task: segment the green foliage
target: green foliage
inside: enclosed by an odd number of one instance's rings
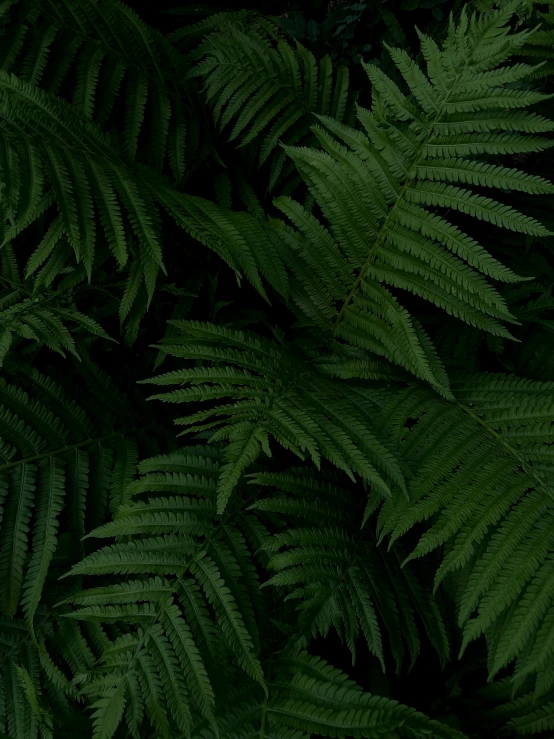
[[[69,103],[58,94],[73,57],[56,58],[47,86],[40,86],[53,31],[46,33],[40,25],[28,51],[21,60],[7,53],[0,70],[1,160],[3,208],[5,216],[3,246],[11,243],[24,229],[51,212],[54,203],[58,211],[29,257],[25,269],[26,276],[36,276],[39,286],[49,286],[68,268],[74,272],[74,281],[91,280],[94,267],[111,255],[120,269],[131,262],[119,310],[122,322],[139,303],[142,314],[152,299],[159,271],[166,271],[163,263],[160,204],[184,228],[200,240],[208,243],[229,263],[256,283],[263,292],[258,274],[259,268],[273,285],[272,266],[268,255],[253,255],[233,242],[233,214],[226,216],[215,205],[198,197],[185,195],[176,189],[185,160],[174,152],[170,160],[181,162],[167,178],[162,172],[169,136],[169,103],[163,96],[163,89],[172,86],[165,76],[184,78],[183,63],[168,43],[150,32],[132,12],[116,2],[76,4],[69,1],[59,22],[69,17],[73,23],[84,14],[80,29],[85,66],[71,82],[77,87]],[[89,66],[91,46],[98,64],[102,58],[97,42],[88,45],[87,29],[104,42],[104,33],[115,34],[118,26],[134,30],[128,46],[117,52],[117,69],[110,69],[108,109],[113,106],[128,66],[140,67],[125,77],[127,94],[122,132],[113,131],[103,115],[92,115],[99,74]],[[160,142],[155,165],[146,166],[135,156],[150,85],[160,106],[154,109],[151,125],[156,145]],[[178,145],[182,149],[185,125],[176,118]],[[15,25],[22,41],[27,24],[18,18]],[[49,28],[58,26],[50,18],[54,10],[47,4]],[[22,42],[14,38],[14,53],[19,50]],[[65,31],[74,32],[71,22]],[[24,72],[32,66],[34,74]]]
[[[466,377],[452,385],[457,403],[448,405],[420,391],[404,391],[383,413],[382,421],[403,447],[405,458],[412,463],[412,476],[408,484],[410,504],[401,507],[400,500],[383,503],[379,516],[378,530],[381,537],[389,536],[392,542],[420,522],[436,516],[432,526],[425,531],[408,560],[444,546],[445,555],[435,577],[435,588],[451,573],[463,570],[464,576],[457,591],[458,621],[464,629],[462,652],[470,641],[485,633],[489,644],[489,672],[492,677],[516,658],[515,683],[532,674],[537,673],[537,688],[550,680],[543,672],[549,661],[549,639],[551,599],[549,583],[549,544],[552,536],[550,520],[553,497],[549,476],[554,460],[550,458],[550,424],[548,418],[552,403],[554,384],[486,374]]]
[[[340,672],[331,670],[321,661],[295,649],[282,663],[270,661],[267,678],[257,655],[263,648],[267,635],[260,632],[255,618],[262,606],[251,547],[264,542],[262,550],[276,547],[263,520],[243,502],[216,519],[217,481],[226,468],[220,467],[218,451],[207,447],[188,447],[173,453],[148,459],[139,465],[140,478],[128,487],[125,500],[113,520],[88,535],[97,538],[117,537],[119,541],[98,550],[73,567],[71,574],[100,576],[111,584],[82,590],[64,602],[76,607],[64,616],[80,621],[106,624],[117,622],[124,633],[104,648],[103,656],[82,690],[93,701],[95,736],[112,736],[123,716],[133,734],[137,713],[144,714],[159,734],[171,737],[172,725],[182,732],[191,733],[191,715],[202,714],[211,725],[216,721],[213,686],[230,677],[224,667],[232,658],[248,675],[262,685],[257,711],[267,712],[267,728],[289,726],[325,736],[381,736],[384,731],[406,726],[423,737],[428,719],[383,698],[373,698],[352,687]],[[347,577],[359,588],[363,620],[375,621],[371,605],[363,595],[363,576],[352,566]],[[254,505],[254,509],[281,511],[271,500]],[[408,578],[404,588],[421,596],[418,585]],[[268,569],[274,569],[274,559],[263,558]],[[322,614],[311,620],[322,629]],[[250,696],[246,704],[250,715],[254,707]],[[436,736],[457,736],[445,729]],[[372,566],[360,559],[360,567]],[[114,575],[128,576],[118,582]]]
[[[220,427],[226,420],[209,420],[218,415],[229,417],[229,422],[212,435],[211,440],[228,439],[221,476],[218,485],[218,512],[223,512],[228,499],[246,467],[256,459],[262,450],[270,456],[269,435],[302,458],[306,450],[318,468],[322,456],[351,475],[356,472],[384,495],[390,495],[393,485],[404,491],[404,481],[398,464],[391,453],[379,441],[368,426],[372,417],[360,407],[358,394],[345,387],[339,393],[337,386],[317,374],[308,363],[300,361],[293,353],[282,349],[277,342],[265,341],[254,334],[231,331],[214,325],[181,322],[183,337],[179,344],[172,335],[170,343],[161,345],[165,354],[214,362],[214,366],[175,370],[147,381],[156,384],[188,385],[192,387],[152,396],[152,399],[178,403],[229,398],[238,401],[177,419],[176,423],[187,427],[184,433]]]
[[[265,585],[281,586],[291,591],[287,598],[300,600],[299,634],[293,637],[301,644],[318,633],[325,636],[333,626],[348,645],[354,661],[358,636],[362,634],[371,652],[377,656],[384,668],[381,622],[389,633],[390,649],[400,667],[407,645],[413,665],[421,649],[416,616],[421,620],[443,663],[447,661],[449,648],[441,609],[430,591],[428,573],[421,573],[427,580],[420,583],[420,574],[400,567],[404,557],[397,545],[393,549],[393,556],[383,558],[384,553],[376,545],[376,537],[366,537],[359,529],[361,510],[354,491],[346,487],[339,475],[315,478],[302,469],[284,473],[257,473],[254,482],[276,489],[281,495],[257,501],[252,507],[256,510],[269,511],[298,519],[301,526],[276,534],[264,544],[263,548],[270,556],[266,569],[277,572]],[[312,525],[317,516],[318,525]]]
[[[83,690],[93,700],[95,735],[112,736],[128,704],[127,722],[133,726],[132,713],[140,709],[131,703],[139,701],[155,730],[169,737],[168,711],[179,731],[189,733],[191,717],[188,695],[199,712],[214,721],[214,696],[212,682],[222,681],[221,667],[232,654],[240,666],[255,680],[263,683],[263,673],[253,645],[259,640],[248,594],[257,592],[258,582],[243,532],[231,521],[215,520],[215,484],[218,474],[218,454],[200,446],[144,461],[139,467],[142,476],[129,487],[113,521],[88,534],[97,538],[118,537],[118,542],[95,552],[73,567],[73,575],[99,575],[113,584],[83,590],[68,601],[80,607],[65,615],[85,622],[102,623],[120,622],[126,626],[121,636],[105,648],[102,659]],[[256,520],[243,523],[247,531],[257,528]],[[242,576],[248,579],[248,588],[236,581]],[[119,583],[114,575],[126,575]]]
[[[294,14],[290,12],[280,18],[280,24],[284,31],[302,43],[308,42],[312,49],[327,49],[333,64],[341,63],[347,65],[358,64],[369,54],[379,57],[381,52],[378,42],[383,40],[396,43],[406,43],[405,30],[409,29],[411,24],[408,12],[420,10],[427,11],[423,19],[425,24],[432,18],[443,21],[445,0],[403,0],[400,5],[401,13],[395,14],[397,10],[392,3],[380,0],[367,0],[355,2],[329,3],[329,10],[319,22],[310,17],[309,9],[304,5]],[[368,43],[368,37],[372,37],[377,43]]]
[[[350,344],[381,355],[409,370],[448,396],[448,383],[423,327],[401,305],[389,287],[412,292],[466,322],[498,336],[510,336],[500,321],[513,321],[501,296],[484,277],[512,282],[517,276],[491,256],[478,242],[440,214],[454,210],[501,227],[535,236],[548,235],[544,226],[513,208],[473,191],[479,188],[551,193],[552,184],[519,171],[487,163],[487,155],[544,150],[551,146],[549,138],[529,135],[552,130],[552,122],[534,114],[517,110],[544,99],[544,95],[504,87],[526,77],[533,69],[522,64],[505,70],[497,66],[525,42],[528,32],[510,35],[504,26],[512,11],[508,9],[489,20],[463,20],[458,34],[452,29],[442,52],[429,37],[422,36],[422,48],[427,64],[427,77],[404,51],[390,49],[390,54],[411,91],[410,99],[376,67],[365,67],[372,84],[373,109],[358,108],[358,117],[366,133],[343,126],[331,118],[319,118],[325,127],[314,127],[322,149],[293,148],[288,150],[329,225],[328,229],[298,202],[282,197],[274,203],[295,227],[292,231],[279,225],[294,254],[291,270],[297,271],[299,287],[294,297],[320,329]]]
[[[141,160],[146,148],[138,147],[139,139],[148,141],[148,158],[143,161],[161,171],[165,163],[169,163],[178,182],[184,177],[185,169],[194,164],[198,120],[191,113],[183,85],[183,61],[160,32],[146,25],[130,8],[115,0],[100,3],[93,0],[40,0],[36,2],[7,3],[9,15],[19,30],[11,35],[9,26],[5,31],[6,43],[2,58],[2,70],[16,74],[26,81],[51,93],[60,95],[80,109],[86,118],[113,129],[127,158]],[[121,99],[124,111],[116,111]]]
[[[431,734],[438,739],[461,739],[462,735],[458,732],[392,700],[363,693],[359,686],[323,660],[303,652],[283,653],[271,662],[271,679],[268,696],[264,699],[237,695],[221,720],[221,736],[232,736],[237,729],[243,735],[250,735],[257,731],[260,721],[264,732],[283,737],[299,737],[309,735],[332,737],[352,736],[373,739],[379,737],[425,737]],[[216,736],[210,731],[207,736]]]
[[[117,0],[2,0],[0,18],[0,737],[11,739],[308,739],[312,736],[375,739],[474,739],[531,734],[546,739],[554,728],[554,332],[552,9],[552,2],[367,2],[268,6],[265,11],[186,8],[167,14],[151,3],[141,16]]]
[[[18,368],[0,381],[0,426],[2,433],[0,476],[2,523],[0,534],[0,652],[0,668],[4,699],[0,711],[0,727],[12,737],[52,736],[52,712],[58,703],[65,708],[59,724],[71,726],[75,711],[67,702],[67,697],[78,694],[60,665],[60,656],[76,671],[91,665],[94,658],[78,630],[61,628],[53,609],[62,592],[56,578],[83,555],[82,537],[91,523],[104,519],[111,504],[117,504],[121,489],[134,474],[137,451],[133,436],[104,409],[102,426],[52,379],[30,368]],[[39,697],[46,686],[51,689],[52,711],[42,705]]]
[[[220,129],[229,131],[229,141],[240,140],[240,147],[248,147],[247,161],[251,158],[260,166],[269,161],[268,189],[273,190],[279,184],[290,192],[299,180],[283,183],[294,169],[284,150],[277,150],[280,143],[299,145],[311,140],[310,129],[314,114],[329,115],[339,121],[348,121],[352,117],[354,98],[349,89],[349,68],[342,66],[333,71],[331,59],[325,55],[318,63],[313,54],[297,42],[295,50],[285,39],[277,37],[277,29],[265,24],[238,22],[224,14],[217,33],[210,35],[195,53],[202,58],[189,75],[203,78],[207,98],[213,107],[214,118]]]

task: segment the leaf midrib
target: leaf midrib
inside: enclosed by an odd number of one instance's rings
[[[467,65],[471,63],[472,56],[459,71],[456,77],[452,79],[451,87],[435,117],[429,126],[427,134],[421,142],[418,153],[413,160],[407,172],[404,183],[399,192],[396,200],[390,209],[371,247],[366,260],[360,270],[351,290],[347,296],[337,315],[332,337],[336,337],[339,325],[347,309],[357,292],[363,278],[375,255],[377,249],[388,228],[393,215],[398,205],[403,201],[405,193],[412,180],[415,168],[419,165],[426,147],[435,132],[435,127],[446,113],[446,107],[449,100],[454,91],[454,87],[463,73]]]

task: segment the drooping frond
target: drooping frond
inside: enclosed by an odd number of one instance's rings
[[[402,390],[383,411],[382,426],[400,446],[404,459],[414,472],[407,481],[410,502],[407,506],[397,494],[382,504],[378,527],[380,536],[395,541],[415,526],[430,521],[408,561],[444,546],[445,556],[436,574],[437,587],[448,575],[464,572],[458,592],[458,614],[466,645],[484,633],[488,642],[491,677],[517,659],[514,676],[516,683],[533,676],[539,693],[554,683],[551,667],[554,590],[552,586],[552,548],[554,540],[554,489],[551,484],[554,459],[552,452],[554,383],[483,374],[465,377],[453,384],[456,403],[442,401],[421,390]]]
[[[5,75],[0,70],[0,114],[12,130],[0,127],[0,134],[10,152],[16,152],[22,143],[32,160],[33,168],[46,172],[40,187],[48,180],[49,188],[39,203],[57,203],[58,213],[27,264],[27,275],[38,271],[38,278],[48,285],[74,257],[84,268],[82,279],[91,274],[95,262],[97,229],[94,209],[98,211],[105,240],[121,267],[134,253],[120,313],[125,319],[140,289],[151,300],[163,258],[160,236],[160,217],[158,202],[184,228],[194,237],[212,248],[239,273],[243,273],[264,295],[260,272],[280,292],[286,292],[286,274],[275,246],[263,250],[258,247],[258,227],[248,222],[243,226],[247,214],[227,212],[206,200],[176,192],[169,181],[136,164],[126,164],[113,141],[74,107],[16,78]],[[4,244],[12,240],[29,219],[20,215],[22,190],[17,189],[11,224],[4,233]],[[16,176],[18,160],[15,154],[4,171]],[[33,212],[33,219],[43,212],[42,206]],[[51,274],[42,279],[44,271]],[[128,227],[124,227],[123,213]]]
[[[68,101],[57,95],[58,89],[41,86],[18,69],[16,75],[8,64],[9,72],[0,68],[0,166],[5,218],[2,246],[6,246],[39,218],[45,217],[49,225],[27,262],[25,274],[35,276],[40,285],[47,287],[66,270],[74,271],[74,284],[92,277],[93,270],[111,255],[121,270],[128,265],[120,312],[120,319],[136,319],[132,312],[141,302],[143,314],[151,301],[160,269],[164,270],[161,237],[162,208],[192,236],[216,251],[239,275],[243,274],[265,295],[260,274],[280,293],[286,293],[286,274],[275,245],[269,249],[259,250],[256,229],[248,223],[243,227],[244,214],[227,212],[207,200],[179,192],[174,177],[159,172],[149,163],[140,162],[126,150],[132,134],[125,132],[120,136],[100,118],[91,116],[72,99]],[[152,57],[146,66],[168,67],[148,40],[148,32],[128,9],[108,1],[103,11],[109,14],[98,21],[102,29],[111,11],[119,18],[113,29],[128,27],[137,38],[131,45],[146,44]],[[70,2],[78,18],[81,13],[95,15],[98,3],[88,2],[84,5]],[[139,59],[147,53],[139,47],[134,52]],[[159,82],[151,81],[152,90],[158,91]],[[85,30],[90,20],[83,20]]]
[[[2,166],[4,182],[8,173],[10,179],[8,195],[13,196],[8,228],[4,235],[4,244],[11,240],[44,210],[42,203],[57,203],[58,214],[32,256],[27,267],[28,274],[51,262],[62,262],[63,267],[72,251],[77,262],[83,264],[86,275],[90,278],[95,260],[97,229],[95,209],[98,213],[106,242],[121,267],[129,257],[129,246],[122,217],[125,212],[132,232],[140,245],[143,277],[150,296],[153,290],[156,273],[162,262],[158,211],[149,193],[137,187],[137,176],[119,157],[114,143],[77,108],[19,78],[0,71],[0,115],[3,119],[0,135],[5,156]],[[30,213],[27,209],[29,183],[25,178],[17,189],[12,186],[27,166],[44,174],[36,182],[37,192]],[[26,158],[22,168],[21,157]]]
[[[279,30],[266,20],[247,15],[232,17],[225,13],[210,20],[211,33],[193,54],[201,59],[188,76],[203,79],[207,98],[212,107],[215,121],[228,135],[230,141],[240,142],[240,147],[250,147],[250,157],[260,166],[268,162],[270,168],[268,188],[271,192],[278,184],[290,193],[298,182],[283,150],[278,149],[278,144],[299,145],[308,143],[314,138],[310,130],[314,114],[329,115],[340,122],[352,120],[354,96],[349,89],[349,75],[346,66],[334,70],[327,54],[318,62],[310,51],[297,42],[295,49],[283,38]],[[190,32],[173,36],[182,43],[190,39]]]
[[[56,203],[59,212],[29,260],[27,275],[40,269],[48,285],[69,263],[72,252],[90,281],[98,244],[102,237],[120,267],[125,264],[131,251],[130,243],[135,237],[140,247],[141,282],[150,298],[162,262],[158,214],[151,197],[137,186],[137,181],[122,164],[134,160],[148,97],[157,100],[157,105],[148,105],[152,142],[157,150],[155,156],[160,170],[164,160],[170,113],[168,94],[178,95],[177,80],[183,77],[174,48],[117,0],[75,2],[71,0],[42,0],[38,3],[23,1],[13,4],[3,22],[4,52],[1,59],[0,153],[0,164],[7,203],[8,226],[3,239],[4,245]],[[110,124],[110,114],[122,88],[126,95],[125,127],[117,134]],[[109,138],[102,129],[110,128]]]
[[[529,65],[504,63],[528,39],[528,32],[510,33],[507,25],[515,6],[507,3],[501,10],[479,20],[463,11],[458,26],[453,26],[441,50],[429,37],[421,36],[426,73],[401,49],[388,50],[409,91],[409,97],[376,66],[364,65],[372,85],[372,110],[357,108],[361,132],[324,115],[313,129],[321,144],[319,149],[295,146],[286,148],[307,184],[325,220],[286,196],[274,202],[293,227],[276,220],[272,224],[290,251],[287,262],[295,280],[290,293],[307,320],[325,334],[401,365],[448,397],[448,381],[424,329],[403,305],[402,292],[410,292],[469,324],[497,336],[510,337],[504,323],[515,320],[491,280],[511,282],[521,279],[484,249],[472,236],[463,232],[447,214],[452,211],[521,234],[544,237],[549,231],[536,220],[497,198],[497,192],[552,193],[554,186],[540,177],[489,162],[491,155],[544,151],[553,141],[541,134],[554,130],[554,122],[524,109],[547,98],[543,94],[515,86],[535,69]]]
[[[186,426],[183,434],[213,428],[212,441],[227,439],[222,470],[218,483],[218,512],[223,511],[244,470],[263,452],[270,455],[269,437],[301,458],[307,453],[316,466],[323,457],[353,477],[353,472],[368,482],[382,495],[389,496],[392,488],[404,490],[403,476],[398,462],[373,431],[370,404],[360,405],[355,388],[335,383],[316,371],[310,363],[277,342],[263,339],[253,333],[226,329],[215,325],[190,321],[174,322],[181,331],[181,337],[170,337],[167,344],[158,346],[168,355],[191,360],[204,360],[210,364],[175,370],[145,381],[152,384],[186,386],[151,397],[174,403],[227,401],[178,419],[175,423]]]
[[[449,648],[442,611],[431,593],[431,578],[422,581],[418,573],[399,566],[404,558],[402,550],[394,547],[391,554],[379,547],[370,526],[359,529],[364,507],[357,490],[345,486],[343,477],[304,470],[292,470],[286,473],[256,473],[252,482],[275,489],[274,496],[260,499],[252,505],[252,509],[281,514],[289,523],[287,530],[270,538],[262,548],[271,556],[265,568],[275,573],[266,584],[281,588],[288,598],[298,602],[298,632],[294,634],[294,641],[301,644],[318,635],[326,636],[332,628],[336,628],[355,659],[357,639],[364,638],[369,649],[384,665],[383,631],[387,632],[392,654],[399,669],[407,646],[412,665],[420,651],[419,619],[438,652],[442,663],[447,661]]]
[[[89,333],[109,340],[111,339],[95,320],[79,311],[71,300],[43,294],[36,298],[21,286],[15,285],[0,291],[0,368],[10,348],[14,337],[35,341],[40,345],[44,345],[65,356],[66,352],[79,357],[74,338],[75,328],[79,327]]]
[[[5,47],[0,59],[1,68],[53,94],[60,94],[82,111],[85,117],[115,132],[127,157],[132,160],[137,159],[161,172],[165,167],[179,183],[198,164],[201,157],[198,148],[200,136],[198,111],[192,111],[191,83],[186,81],[187,66],[184,59],[159,31],[149,26],[129,7],[115,0],[20,0],[11,4],[8,14],[2,18]]]

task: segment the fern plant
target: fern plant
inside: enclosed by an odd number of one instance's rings
[[[306,451],[318,467],[322,456],[350,474],[356,472],[384,495],[389,495],[392,485],[404,491],[403,471],[394,456],[371,430],[371,399],[360,407],[360,398],[355,389],[337,387],[284,347],[251,334],[227,330],[214,325],[181,321],[181,342],[172,337],[160,347],[166,354],[213,362],[212,367],[194,367],[171,371],[146,381],[153,384],[190,386],[150,397],[173,403],[217,400],[225,397],[236,401],[177,419],[175,423],[187,426],[184,433],[217,428],[210,441],[228,439],[221,476],[218,482],[218,512],[222,512],[242,473],[263,451],[270,456],[269,435],[302,459]]]
[[[193,115],[189,91],[184,84],[183,60],[161,33],[143,22],[132,9],[115,0],[107,1],[42,0],[32,3],[22,0],[5,5],[4,17],[6,42],[1,63],[3,71],[11,72],[53,94],[60,94],[84,113],[85,117],[101,125],[107,125],[117,136],[129,160],[142,159],[143,152],[148,151],[150,156],[143,161],[161,171],[167,162],[176,180],[181,183],[199,152],[198,116]],[[148,147],[138,146],[140,140],[148,141]],[[117,110],[123,103],[123,113]]]
[[[33,297],[34,291],[30,285],[28,289],[20,278],[14,258],[7,271],[11,277],[0,277],[0,282],[5,283],[6,287],[0,291],[0,367],[11,346],[14,336],[32,340],[40,345],[44,345],[65,356],[65,351],[79,357],[75,340],[71,333],[76,333],[76,327],[84,329],[87,334],[111,340],[109,336],[94,319],[78,310],[71,294],[61,292],[39,293],[37,297]]]
[[[554,726],[552,448],[554,415],[551,145],[554,130],[549,71],[549,2],[472,3],[482,14],[445,0],[449,21],[427,24],[429,2],[404,14],[399,4],[370,0],[359,11],[385,20],[402,49],[381,43],[378,24],[369,23],[366,44],[376,56],[357,67],[334,67],[316,41],[309,50],[284,39],[279,1],[263,12],[186,9],[163,13],[152,3],[140,15],[117,0],[4,0],[0,5],[0,734],[9,739],[247,739],[328,737],[477,739],[528,734],[547,739]]]
[[[462,735],[455,730],[391,700],[365,693],[342,673],[323,660],[303,652],[290,654],[286,652],[271,662],[271,680],[269,697],[264,700],[244,695],[233,696],[233,702],[226,712],[222,722],[222,736],[229,736],[236,731],[250,735],[260,731],[287,737],[298,736],[301,731],[308,731],[309,735],[338,737],[358,735],[371,738],[384,737],[424,737],[430,734],[441,739],[461,739]],[[206,730],[199,724],[196,735],[203,735]]]
[[[218,453],[202,447],[192,447],[169,455],[146,460],[138,467],[143,476],[128,488],[114,520],[95,530],[91,535],[103,539],[114,536],[124,538],[116,544],[102,548],[74,566],[72,575],[127,575],[121,582],[81,591],[69,601],[81,607],[65,615],[81,620],[103,623],[122,622],[128,627],[105,651],[101,662],[83,691],[97,700],[94,720],[100,734],[112,736],[121,718],[126,703],[129,707],[128,722],[136,727],[144,705],[151,724],[163,735],[168,735],[167,709],[181,732],[189,731],[191,718],[186,695],[192,695],[197,710],[213,722],[214,698],[212,683],[223,679],[220,671],[228,649],[245,672],[258,682],[263,682],[261,666],[255,652],[256,624],[247,593],[256,591],[258,583],[244,535],[232,522],[212,523],[215,512],[214,493],[218,470]],[[246,518],[244,524],[248,533],[257,531],[259,524]],[[237,582],[237,576],[247,578],[248,588]],[[210,605],[216,615],[212,620]],[[158,495],[144,498],[150,492]]]
[[[217,30],[195,49],[194,55],[202,60],[190,71],[189,76],[203,78],[207,99],[212,103],[214,119],[222,130],[229,129],[229,142],[240,140],[240,146],[250,149],[249,157],[260,166],[269,163],[268,187],[271,191],[279,184],[287,191],[293,190],[298,183],[284,150],[277,150],[280,143],[299,145],[310,141],[310,125],[314,114],[329,115],[339,121],[350,122],[356,97],[349,88],[348,68],[343,66],[334,70],[329,56],[324,56],[318,64],[313,54],[297,42],[294,49],[269,22],[247,16],[239,17],[222,14],[209,22],[219,21]],[[174,34],[173,39],[181,44],[189,40],[192,31],[187,28],[182,33]]]
[[[237,666],[256,684],[260,694],[254,702],[249,694],[244,708],[238,707],[236,720],[253,722],[252,711],[261,711],[261,724],[296,727],[326,736],[349,735],[351,731],[370,737],[381,736],[383,732],[406,726],[413,736],[424,735],[430,725],[425,717],[380,698],[372,698],[358,690],[350,696],[344,676],[297,649],[285,656],[281,667],[271,659],[268,666],[271,677],[267,676],[260,660],[268,661],[271,630],[266,625],[252,549],[275,547],[267,527],[276,524],[251,508],[275,512],[279,506],[264,504],[246,505],[251,495],[216,520],[216,483],[221,471],[218,448],[195,446],[145,460],[139,466],[141,477],[126,488],[125,499],[113,520],[88,535],[98,538],[118,537],[118,541],[95,552],[74,566],[70,574],[101,577],[110,584],[79,591],[61,604],[74,606],[62,616],[87,623],[118,624],[122,633],[106,646],[101,659],[87,677],[80,691],[93,701],[95,736],[113,736],[120,721],[124,720],[132,734],[139,735],[143,714],[161,736],[173,736],[174,728],[190,736],[193,718],[203,716],[211,732],[218,726],[213,695],[233,678]],[[436,726],[437,736],[458,736],[444,728]],[[408,581],[408,587],[416,598],[420,592],[416,583]],[[364,601],[365,617],[373,620],[370,604]],[[231,654],[236,667],[225,669]],[[273,561],[261,554],[270,569]],[[114,583],[114,576],[127,576]]]
[[[0,729],[12,737],[35,737],[51,729],[51,709],[41,708],[39,697],[47,687],[52,701],[50,708],[58,706],[63,715],[60,725],[74,726],[77,692],[59,662],[60,654],[75,671],[92,666],[92,654],[77,631],[59,626],[53,610],[61,592],[56,578],[83,555],[82,537],[89,526],[104,518],[109,507],[118,505],[124,487],[134,472],[137,452],[135,439],[131,430],[116,424],[105,410],[103,428],[52,379],[32,369],[19,368],[0,380],[1,409],[0,414],[1,443],[0,604],[0,668],[3,699],[0,710]]]
[[[169,103],[164,97],[166,86],[181,79],[176,93],[184,99],[182,59],[166,41],[160,39],[123,6],[91,0],[84,6],[80,3],[45,4],[47,32],[41,24],[29,48],[23,48],[20,60],[8,54],[0,70],[1,165],[5,216],[4,247],[37,220],[50,214],[50,225],[29,255],[24,275],[37,277],[38,286],[49,285],[65,270],[73,271],[73,284],[92,279],[93,269],[111,255],[120,269],[130,262],[119,311],[122,322],[137,309],[142,316],[151,301],[160,270],[164,271],[161,237],[161,206],[187,231],[216,250],[237,272],[244,273],[263,292],[259,272],[263,273],[270,283],[283,292],[283,269],[276,255],[258,253],[237,234],[237,215],[224,213],[209,201],[177,191],[177,183],[183,179],[182,149],[185,124],[175,117],[177,153],[173,149],[174,171],[167,177],[162,170],[168,148]],[[92,115],[99,74],[98,65],[110,52],[114,57],[115,69],[107,63],[109,96],[103,101],[111,110],[128,64],[132,70],[128,76],[125,124],[120,134],[111,130],[103,114]],[[70,80],[76,88],[69,102],[57,94],[66,77],[75,49],[55,59],[52,70],[46,66],[47,54],[57,28],[71,34],[78,22],[83,62],[75,78]],[[152,114],[152,133],[157,147],[156,162],[143,163],[134,155],[143,126],[148,89],[159,104]],[[22,13],[6,31],[18,52],[30,19],[24,2]],[[117,28],[131,25],[134,31],[127,50],[114,50]],[[52,205],[56,205],[57,215],[51,217]],[[150,53],[144,62],[144,45]]]
[[[297,600],[300,614],[293,644],[302,645],[319,634],[326,636],[331,628],[336,628],[350,649],[354,663],[358,638],[362,634],[369,649],[379,660],[385,670],[381,622],[388,632],[389,648],[400,669],[407,646],[412,666],[420,651],[421,642],[417,620],[423,623],[425,632],[433,643],[443,664],[448,661],[449,647],[444,618],[445,604],[431,596],[429,572],[415,573],[399,567],[404,558],[401,549],[393,548],[393,556],[382,559],[385,553],[376,546],[376,537],[359,530],[361,512],[355,491],[344,484],[344,476],[319,474],[316,479],[308,470],[298,469],[282,473],[261,472],[254,475],[253,483],[269,487],[276,492],[273,496],[259,500],[250,507],[256,510],[277,513],[298,524],[275,534],[264,543],[263,550],[270,556],[265,569],[275,573],[265,584],[285,590],[287,600]],[[312,525],[315,518],[319,525]]]
[[[464,628],[462,653],[470,641],[486,633],[489,650],[489,672],[492,677],[516,659],[514,678],[516,686],[532,675],[539,693],[549,690],[552,685],[549,639],[551,600],[549,579],[551,530],[550,521],[553,493],[550,484],[551,465],[549,439],[552,384],[485,374],[463,378],[453,385],[456,404],[446,404],[421,391],[404,391],[384,409],[381,421],[403,447],[405,460],[412,463],[413,476],[408,483],[410,505],[385,501],[380,509],[378,529],[381,537],[390,536],[391,543],[420,522],[431,519],[433,524],[425,531],[407,561],[444,546],[444,557],[435,577],[435,588],[451,573],[460,573],[457,595],[459,624]]]
[[[495,15],[478,20],[464,12],[458,26],[451,25],[442,51],[431,39],[422,35],[422,49],[427,65],[427,75],[401,50],[388,50],[411,91],[409,98],[376,67],[365,67],[372,84],[373,109],[357,108],[364,132],[349,129],[330,118],[320,118],[322,125],[314,128],[322,149],[288,148],[289,154],[297,164],[329,226],[292,199],[281,198],[274,201],[293,227],[274,222],[292,252],[289,259],[296,282],[293,297],[308,320],[328,336],[364,349],[403,366],[448,397],[448,383],[425,332],[390,289],[410,292],[470,324],[498,336],[510,336],[503,322],[514,320],[497,290],[486,280],[518,281],[518,277],[443,215],[454,210],[509,230],[541,237],[549,232],[536,220],[487,195],[493,189],[551,193],[552,184],[538,177],[487,162],[490,155],[546,150],[552,142],[539,134],[552,130],[551,120],[519,110],[544,99],[544,94],[505,87],[531,74],[532,66],[499,66],[525,42],[529,31],[511,34],[506,26],[515,6],[509,4]]]

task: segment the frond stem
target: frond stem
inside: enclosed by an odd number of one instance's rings
[[[333,337],[335,337],[340,322],[344,314],[355,295],[358,289],[362,279],[374,256],[378,246],[389,225],[391,218],[402,199],[407,188],[412,178],[413,171],[420,161],[425,147],[431,138],[435,133],[435,126],[440,121],[444,114],[446,106],[453,92],[455,86],[463,72],[466,65],[464,65],[452,80],[450,88],[442,103],[441,107],[430,124],[427,134],[422,140],[421,145],[406,174],[405,180],[394,203],[390,209],[372,245],[367,258],[361,268],[351,290],[347,296],[336,318],[333,333]],[[471,63],[471,58],[465,64]]]
[[[267,716],[268,706],[268,696],[266,695],[264,699],[262,710],[261,722],[260,729],[259,739],[265,739],[265,728]]]

